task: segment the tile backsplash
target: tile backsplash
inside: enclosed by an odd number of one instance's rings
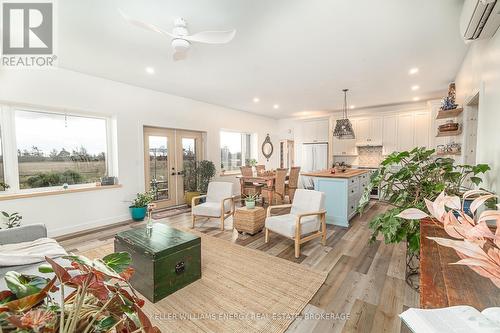
[[[381,145],[376,147],[358,147],[358,165],[363,166],[369,166],[378,167],[380,163],[381,163],[383,159],[382,153],[382,149]]]
[[[344,162],[348,164],[360,166],[374,167],[378,167],[381,162],[383,161],[384,157],[382,154],[382,146],[377,146],[375,147],[358,147],[358,156],[355,157],[351,156],[334,156],[334,162]]]

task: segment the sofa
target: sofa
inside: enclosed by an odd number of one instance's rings
[[[44,224],[35,224],[31,225],[27,225],[9,229],[0,229],[0,245],[11,244],[23,242],[33,241],[37,239],[47,237],[47,230]],[[41,262],[39,263],[31,264],[27,265],[15,266],[0,267],[0,291],[6,289],[5,281],[3,277],[9,271],[15,271],[24,274],[33,275],[37,275],[49,278],[53,277],[53,274],[43,274],[38,272],[38,267],[45,262]],[[57,258],[56,261],[62,263],[67,262],[65,259]]]

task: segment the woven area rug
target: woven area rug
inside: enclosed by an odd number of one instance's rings
[[[326,273],[320,272],[283,259],[271,256],[260,251],[233,244],[228,241],[209,236],[190,230],[202,238],[202,278],[154,304],[147,301],[144,310],[150,316],[153,323],[165,333],[172,332],[284,332],[300,313],[321,286],[327,277]],[[79,253],[92,258],[101,257],[113,251],[113,243],[101,247]]]

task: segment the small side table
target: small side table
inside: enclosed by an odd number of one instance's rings
[[[234,228],[239,232],[245,232],[253,235],[261,231],[264,227],[266,215],[266,210],[262,207],[256,207],[252,209],[249,209],[245,206],[236,209],[234,214],[233,221]]]

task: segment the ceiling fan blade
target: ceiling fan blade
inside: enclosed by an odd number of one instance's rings
[[[224,44],[230,42],[234,37],[236,33],[236,30],[232,30],[230,31],[209,31],[201,32],[188,36],[183,36],[182,38],[189,41],[194,42],[198,42],[210,44]]]
[[[127,22],[131,24],[147,30],[159,33],[170,37],[175,38],[175,36],[169,32],[166,31],[152,24],[144,22],[131,18],[124,13],[120,10],[119,11],[121,15]]]
[[[175,51],[173,54],[173,59],[174,61],[178,61],[183,60],[187,58],[187,51]]]

